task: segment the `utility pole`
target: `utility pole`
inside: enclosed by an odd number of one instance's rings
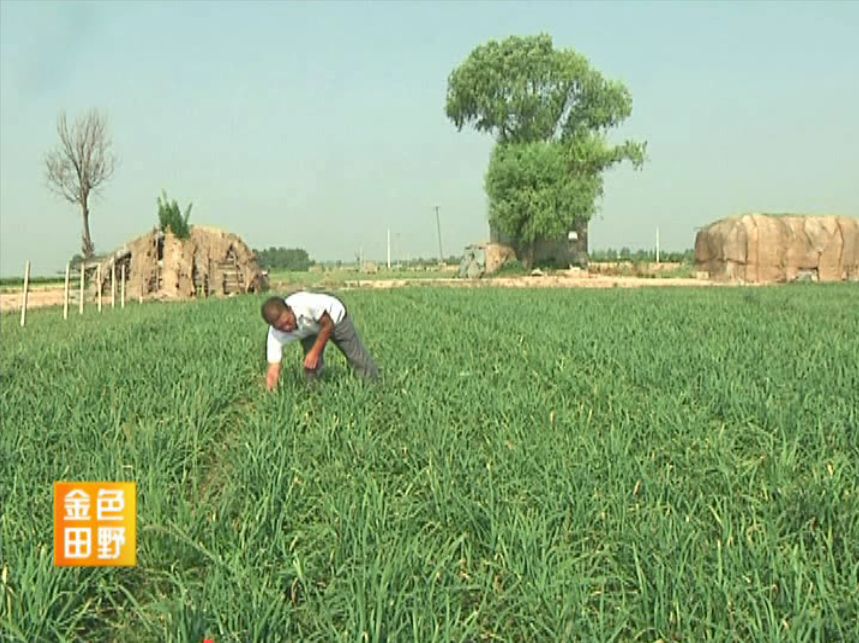
[[[387,269],[390,270],[391,268],[391,238],[390,227],[387,230]]]
[[[660,261],[660,243],[659,230],[659,226],[657,226],[656,229],[656,263],[658,264]]]
[[[395,257],[397,266],[398,269],[402,268],[403,260],[403,255],[402,257],[403,250],[403,246],[401,241],[401,237],[400,233],[395,233],[395,242],[393,250],[393,253]]]
[[[440,223],[439,212],[439,205],[435,205],[435,210],[437,222],[438,241],[439,247],[439,264],[443,263],[443,256],[442,243]]]

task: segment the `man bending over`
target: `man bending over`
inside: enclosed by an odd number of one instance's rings
[[[379,376],[378,368],[361,341],[343,303],[335,297],[323,293],[297,292],[285,298],[273,297],[266,300],[262,307],[262,317],[269,325],[267,340],[267,354],[268,368],[266,381],[268,390],[275,389],[280,378],[283,346],[296,340],[300,340],[305,356],[304,360],[305,376],[311,382],[322,373],[324,366],[323,356],[326,345],[331,340],[343,354],[354,371],[366,380],[376,381]]]

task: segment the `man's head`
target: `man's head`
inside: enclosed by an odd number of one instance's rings
[[[270,297],[263,305],[261,311],[263,319],[270,325],[279,330],[285,332],[292,332],[296,330],[297,326],[295,315],[282,298],[276,297]]]

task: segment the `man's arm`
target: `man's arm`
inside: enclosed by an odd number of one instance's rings
[[[266,356],[267,356],[268,368],[266,376],[266,386],[269,391],[273,391],[277,386],[281,371],[281,363],[283,355],[283,344],[274,336],[273,332],[270,328],[267,335]]]
[[[267,390],[272,391],[277,387],[281,371],[281,363],[270,363],[268,369],[266,379]]]
[[[324,311],[318,322],[321,327],[313,346],[306,356],[304,364],[306,369],[314,370],[317,368],[319,360],[327,343],[332,335],[335,324],[327,312]]]

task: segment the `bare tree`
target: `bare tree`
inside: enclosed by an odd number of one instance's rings
[[[45,156],[46,176],[49,188],[55,193],[81,208],[83,220],[82,251],[84,258],[91,258],[95,253],[89,230],[90,199],[112,175],[115,167],[115,158],[110,151],[111,142],[107,127],[107,118],[95,110],[91,110],[69,126],[65,112],[61,113],[56,127],[61,144]]]

